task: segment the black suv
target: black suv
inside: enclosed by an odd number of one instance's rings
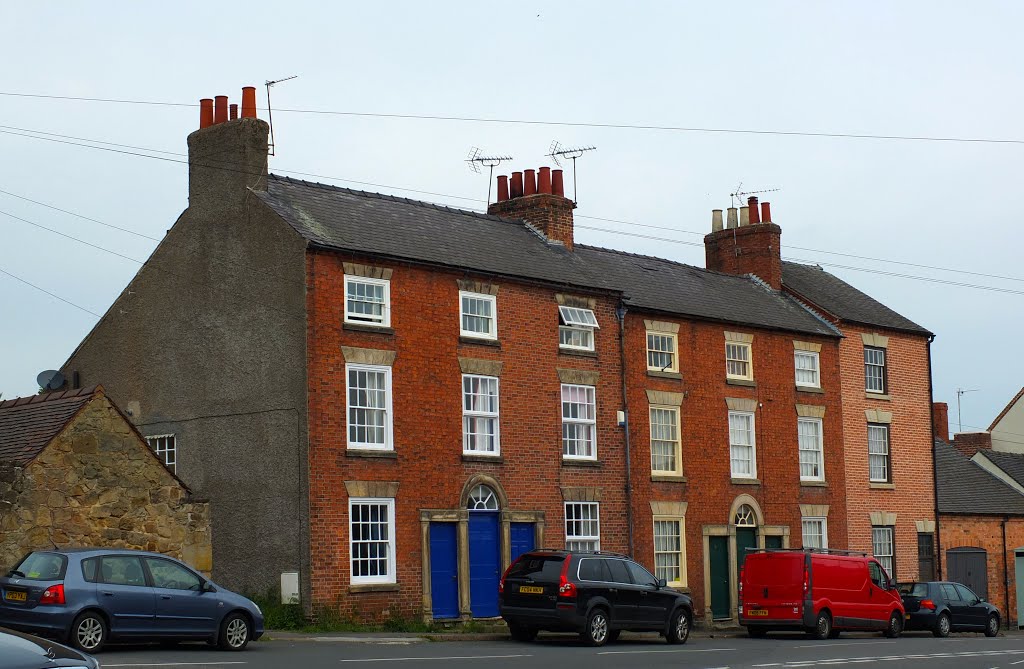
[[[671,643],[686,643],[693,620],[692,600],[686,595],[666,587],[664,580],[656,578],[640,565],[625,556],[606,552],[551,550],[538,550],[523,554],[505,572],[499,586],[500,613],[507,623],[513,638],[520,641],[532,641],[540,630],[578,632],[587,645],[599,646],[616,639],[622,630],[660,632]]]

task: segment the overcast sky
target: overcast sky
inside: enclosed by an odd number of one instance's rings
[[[273,89],[276,154],[271,170],[314,173],[319,181],[472,208],[484,207],[488,179],[465,168],[469,147],[515,156],[504,171],[542,166],[551,141],[598,148],[580,159],[576,241],[705,265],[701,235],[710,230],[710,210],[728,207],[733,190],[780,189],[765,195],[783,232],[783,257],[817,263],[937,334],[933,350],[936,400],[949,402],[956,430],[956,387],[978,390],[962,396],[964,429],[984,428],[1024,383],[1021,358],[1014,350],[1024,323],[1020,180],[1024,144],[910,141],[433,120],[304,113],[285,109],[652,126],[1023,140],[1020,39],[1024,2],[703,2],[457,2],[3,3],[5,69],[0,92],[196,104],[200,98],[225,93],[238,103],[242,85],[256,85],[263,108],[266,79],[300,76]],[[133,235],[0,193],[0,269],[101,315],[138,270],[137,263],[12,218],[10,214],[141,262],[187,204],[185,138],[199,123],[195,107],[104,103],[0,95],[0,189],[143,235]],[[0,390],[5,398],[34,393],[37,372],[60,366],[98,318],[0,273]],[[149,149],[107,148],[159,156],[162,160],[77,146],[98,141]],[[855,267],[934,279],[924,281],[859,271]],[[1004,289],[1000,292],[938,283],[935,279]]]

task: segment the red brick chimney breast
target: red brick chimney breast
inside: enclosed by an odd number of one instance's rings
[[[948,404],[944,402],[934,402],[932,405],[932,415],[934,435],[935,437],[944,441],[949,441]]]
[[[729,209],[729,220],[725,229],[715,230],[704,237],[707,269],[737,275],[753,274],[776,290],[780,290],[782,285],[781,248],[781,227],[774,223],[766,221],[760,222],[760,216],[753,214],[759,210],[756,198],[751,198],[748,207],[741,208],[741,216],[737,226],[733,207]],[[761,212],[771,212],[767,206],[761,206]]]
[[[499,199],[488,206],[488,214],[523,220],[538,228],[547,239],[564,244],[567,249],[571,251],[574,244],[573,211],[577,205],[563,195],[561,170],[556,170],[554,176],[548,167],[541,167],[538,173],[531,169],[512,173],[509,197],[502,200],[502,180],[507,177],[498,176],[499,192]]]

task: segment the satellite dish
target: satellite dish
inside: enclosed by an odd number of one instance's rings
[[[65,378],[62,373],[56,370],[47,370],[38,374],[36,379],[40,388],[49,391],[56,391],[63,387],[65,383]]]

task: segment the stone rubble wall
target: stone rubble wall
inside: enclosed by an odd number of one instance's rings
[[[143,549],[178,557],[208,576],[213,569],[209,503],[192,499],[183,484],[171,474],[105,396],[98,396],[87,404],[78,415],[36,459],[23,468],[0,464],[0,568],[9,569],[31,550],[84,546]]]

